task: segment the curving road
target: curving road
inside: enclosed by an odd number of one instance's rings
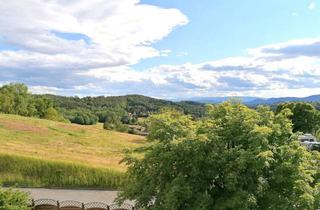
[[[20,188],[20,190],[27,192],[29,192],[32,198],[35,199],[48,198],[62,201],[63,200],[73,200],[82,202],[86,203],[87,202],[100,202],[113,203],[113,202],[117,195],[118,191],[114,191],[94,190],[74,190],[58,189],[54,189],[32,188]],[[128,202],[131,203],[132,205],[132,202]]]

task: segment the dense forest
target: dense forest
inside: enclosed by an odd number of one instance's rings
[[[204,104],[186,101],[182,102],[175,102],[152,98],[140,95],[114,96],[105,97],[105,96],[78,98],[80,97],[71,97],[52,95],[39,95],[28,93],[28,87],[23,84],[13,84],[4,85],[0,89],[0,112],[5,113],[53,120],[58,121],[62,121],[86,125],[91,125],[99,122],[104,123],[104,128],[126,132],[131,132],[136,133],[137,131],[130,129],[128,125],[144,124],[143,119],[164,109],[173,109],[192,116],[195,119],[203,116],[205,108]]]
[[[52,100],[57,108],[66,116],[70,113],[79,111],[82,112],[88,112],[98,117],[99,122],[104,122],[106,113],[111,111],[118,114],[126,122],[129,120],[126,118],[132,118],[147,117],[151,114],[159,112],[162,108],[170,108],[178,110],[186,114],[191,115],[196,118],[202,117],[204,112],[204,105],[200,103],[184,101],[185,102],[175,102],[148,97],[140,95],[112,96],[105,97],[105,96],[78,98],[80,97],[71,97],[51,95],[41,95],[37,97],[45,97]]]

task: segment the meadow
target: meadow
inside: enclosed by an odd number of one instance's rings
[[[116,188],[120,185],[123,178],[123,174],[126,169],[124,165],[118,163],[123,158],[125,150],[136,148],[145,144],[145,138],[140,136],[104,130],[101,124],[86,126],[27,117],[23,117],[15,115],[0,114],[0,182],[10,185],[17,183],[22,186],[49,187],[78,187],[101,188]]]
[[[106,189],[116,189],[120,187],[124,179],[124,173],[115,170],[103,168],[93,167],[87,165],[76,163],[77,164],[60,161],[53,161],[40,159],[9,154],[0,154],[0,180],[4,186],[12,186],[17,185],[21,187],[29,187],[72,188],[83,188]]]

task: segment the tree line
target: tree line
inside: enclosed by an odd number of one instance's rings
[[[194,119],[199,119],[205,117],[205,105],[200,103],[184,101],[185,102],[173,102],[139,95],[113,96],[83,97],[85,98],[50,95],[37,95],[29,93],[27,85],[16,83],[0,86],[0,112],[25,116],[75,123],[85,125],[91,125],[99,122],[104,124],[104,128],[126,132],[130,132],[128,125],[140,124],[146,126],[145,120],[141,120],[159,112],[164,109],[173,109],[190,116]],[[292,112],[290,118],[293,123],[293,132],[299,131],[305,133],[311,133],[320,138],[320,111],[316,108],[320,107],[317,103],[312,104],[304,102],[290,102],[288,103],[283,103],[271,106],[276,114],[280,113],[283,109],[288,109]]]
[[[0,112],[10,114],[14,114],[23,116],[34,117],[58,121],[66,121],[62,114],[58,112],[54,105],[53,101],[43,96],[34,96],[28,92],[28,88],[24,84],[20,84],[12,84],[0,86]]]
[[[104,122],[106,114],[111,111],[115,113],[125,122],[129,119],[129,120],[133,120],[131,118],[147,117],[151,114],[159,112],[162,109],[166,107],[170,107],[178,110],[183,112],[183,113],[191,115],[196,118],[202,117],[204,112],[204,105],[200,103],[192,102],[175,102],[148,97],[140,95],[112,96],[85,97],[81,98],[77,97],[71,97],[52,95],[44,95],[48,98],[52,99],[57,107],[64,112],[72,110],[85,110],[97,116],[99,122]]]
[[[43,95],[32,94],[28,92],[28,86],[18,83],[12,83],[0,87],[0,112],[10,114],[15,114],[23,116],[34,117],[45,119],[75,123],[83,125],[92,125],[98,122],[104,123],[104,128],[114,130],[125,132],[130,132],[128,125],[133,125],[137,124],[140,118],[146,118],[152,114],[157,113],[164,108],[170,107],[191,115],[195,118],[202,117],[204,112],[204,105],[196,102],[174,102],[138,95],[116,96],[105,97],[105,96],[78,98],[80,97],[71,97],[52,95],[47,94]]]

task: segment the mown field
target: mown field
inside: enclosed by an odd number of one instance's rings
[[[117,188],[121,183],[125,169],[125,165],[120,165],[119,162],[123,157],[123,151],[141,146],[145,143],[144,137],[111,131],[107,131],[103,129],[101,124],[90,126],[84,126],[39,119],[23,117],[15,115],[0,114],[0,182],[11,185],[17,183],[24,186],[69,187],[110,188]]]

